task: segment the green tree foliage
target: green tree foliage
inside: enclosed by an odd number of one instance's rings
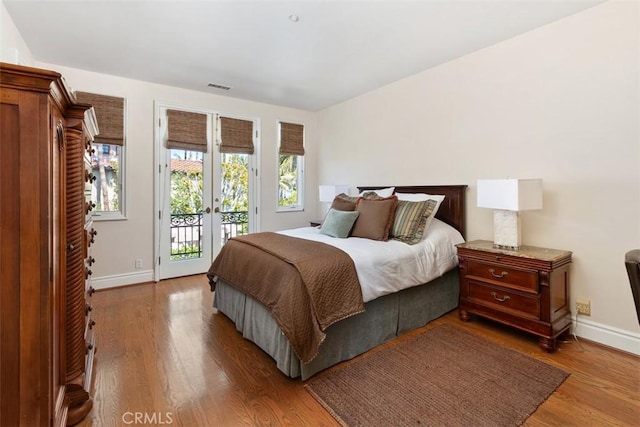
[[[222,198],[220,206],[222,212],[248,212],[248,180],[249,176],[248,163],[248,154],[226,154],[222,155],[221,170],[221,187]],[[203,181],[202,168],[198,171],[173,170],[170,177],[171,185],[171,195],[170,210],[172,215],[189,214],[201,214],[203,207]],[[177,248],[172,248],[171,260],[200,257],[199,246],[181,242]],[[173,158],[177,160],[189,159],[193,162],[202,162],[202,158],[194,155],[190,152],[181,152],[172,153]],[[232,234],[247,234],[249,225],[245,222],[234,223],[231,225],[223,223],[223,227],[240,227]]]
[[[171,214],[193,214],[202,212],[203,186],[202,172],[196,172],[172,171],[171,176],[171,195],[170,210]]]
[[[248,154],[240,154],[224,153],[222,156],[221,168],[222,182],[221,194],[222,192],[221,210],[225,212],[243,212],[248,211]]]
[[[298,202],[298,156],[294,155],[279,155],[279,206],[286,207],[297,206]]]
[[[246,212],[248,208],[248,154],[223,154],[221,167],[222,183],[222,193],[221,208],[223,212],[235,211]],[[203,204],[203,181],[201,171],[195,172],[173,171],[171,175],[171,214],[190,214],[202,212]]]

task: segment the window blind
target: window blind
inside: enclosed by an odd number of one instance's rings
[[[125,141],[124,132],[124,109],[125,99],[123,98],[84,92],[76,92],[76,100],[80,103],[93,105],[99,130],[99,134],[95,137],[94,142],[102,144],[107,144],[123,146]]]
[[[280,122],[280,142],[279,155],[304,155],[304,126],[299,124]]]
[[[168,134],[166,143],[166,147],[170,149],[182,149],[207,153],[207,114],[168,109],[167,112],[168,125],[167,123]]]
[[[225,117],[220,117],[220,152],[225,153],[242,153],[253,154],[254,152],[253,137],[253,122],[250,121]]]

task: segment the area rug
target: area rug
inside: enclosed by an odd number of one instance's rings
[[[305,387],[333,416],[341,425],[348,426],[508,426],[521,425],[556,389],[569,375],[562,370],[453,326],[443,325],[394,346],[376,352],[342,368],[321,374],[307,382]]]

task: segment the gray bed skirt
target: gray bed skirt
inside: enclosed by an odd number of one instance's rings
[[[422,326],[457,307],[459,295],[458,269],[456,268],[429,283],[378,298],[365,304],[365,312],[343,320],[329,327],[326,332],[327,336],[320,349],[318,356],[307,364],[302,364],[291,348],[288,341],[265,306],[230,285],[219,280],[216,286],[213,306],[232,320],[243,337],[253,342],[273,358],[279,370],[291,378],[301,377],[304,381],[324,369],[363,353],[376,346],[404,333]]]

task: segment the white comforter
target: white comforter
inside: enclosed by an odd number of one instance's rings
[[[351,237],[346,239],[334,238],[320,233],[319,229],[310,227],[281,231],[282,234],[326,243],[341,249],[350,255],[354,262],[362,290],[364,303],[384,295],[431,281],[458,265],[455,245],[464,242],[462,235],[452,227],[439,220],[434,219],[423,240],[414,246],[399,241],[391,240],[384,242],[361,238]]]

